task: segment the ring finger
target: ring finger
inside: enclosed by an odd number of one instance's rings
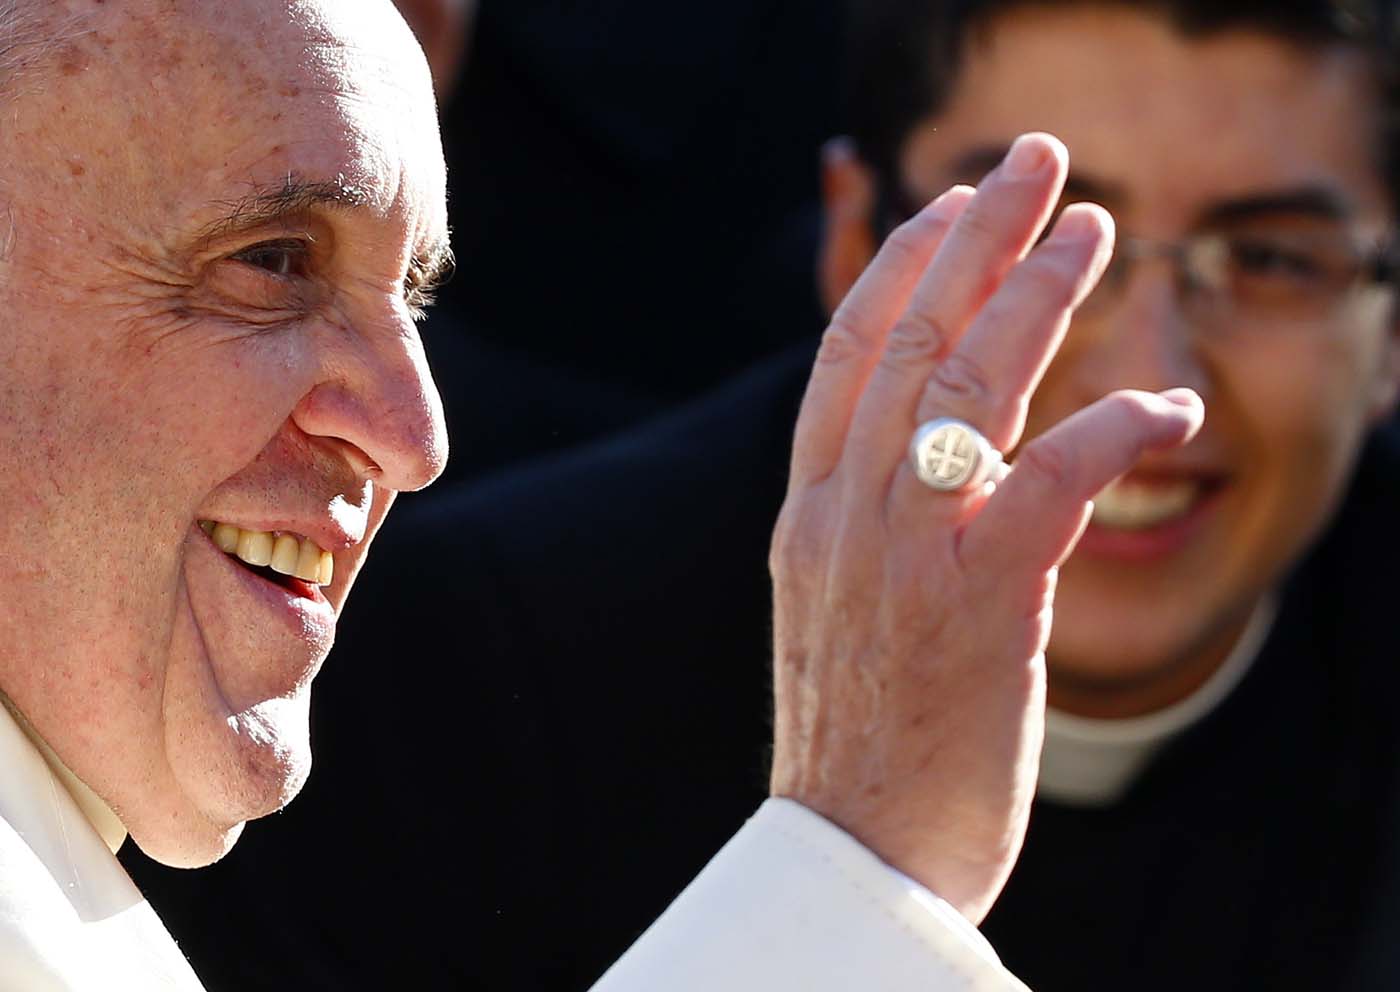
[[[881,477],[887,482],[894,465],[901,458],[919,399],[931,374],[952,351],[985,303],[1035,242],[1056,203],[1067,172],[1067,153],[1061,143],[1046,135],[1033,134],[1019,137],[1003,162],[986,177],[927,268],[904,312],[892,326],[883,352],[858,403],[841,462],[850,484],[864,491],[866,478]]]
[[[914,424],[942,417],[958,418],[977,429],[997,452],[1013,449],[1023,431],[1029,401],[1068,329],[1073,310],[1098,281],[1111,253],[1114,226],[1110,214],[1094,204],[1076,204],[1066,208],[1049,237],[1011,271],[1000,288],[985,305],[955,349],[933,371],[915,410]],[[907,462],[897,474],[891,498],[898,503],[911,498],[924,508],[928,492]]]

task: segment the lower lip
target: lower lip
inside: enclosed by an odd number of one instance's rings
[[[1219,486],[1197,500],[1185,514],[1156,526],[1138,530],[1126,530],[1106,527],[1090,522],[1076,548],[1075,556],[1130,562],[1145,562],[1164,558],[1180,552],[1197,534],[1219,507],[1225,491],[1225,486]]]
[[[283,619],[298,636],[314,638],[332,631],[336,620],[334,610],[318,586],[299,582],[300,591],[295,591],[267,580],[243,567],[238,561],[218,548],[202,530],[195,528],[194,539],[201,553],[213,555],[221,562],[222,567],[232,575],[258,600],[269,610]]]

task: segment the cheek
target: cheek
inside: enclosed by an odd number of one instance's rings
[[[95,348],[57,348],[0,377],[0,450],[4,450],[6,471],[0,474],[0,562],[13,580],[20,571],[62,590],[74,606],[45,623],[49,629],[86,611],[100,611],[112,618],[160,611],[175,584],[181,548],[198,507],[218,485],[253,461],[285,421],[310,380],[304,360],[289,345],[244,341],[184,353],[136,356]]]
[[[1317,334],[1282,336],[1270,347],[1231,356],[1227,372],[1222,373],[1218,418],[1260,499],[1275,506],[1273,516],[1293,519],[1292,527],[1311,532],[1329,515],[1347,480],[1371,419],[1371,409],[1382,357],[1378,341],[1370,335],[1351,333],[1356,328],[1319,328]]]
[[[313,364],[294,335],[275,332],[259,337],[230,341],[184,356],[171,356],[144,369],[127,388],[128,405],[115,413],[133,450],[148,453],[150,463],[130,466],[139,478],[157,473],[182,491],[189,510],[215,488],[253,462],[290,416],[297,402],[314,385]]]

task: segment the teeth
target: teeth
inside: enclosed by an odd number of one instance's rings
[[[237,550],[241,533],[240,529],[230,524],[217,524],[211,535],[216,545],[225,553],[234,554]]]
[[[273,570],[281,574],[290,575],[295,574],[300,552],[300,541],[291,535],[283,533],[276,537],[273,546],[270,563]]]
[[[268,566],[280,574],[290,575],[312,584],[327,585],[333,580],[334,560],[332,553],[323,550],[311,540],[286,532],[247,531],[231,524],[205,520],[198,523],[200,527],[222,551],[254,566]]]
[[[297,577],[306,581],[322,584],[327,584],[320,581],[320,562],[323,554],[329,557],[329,553],[323,552],[315,543],[308,540],[302,540],[299,544],[296,563],[292,573]]]
[[[1100,526],[1123,530],[1143,530],[1182,516],[1192,507],[1198,497],[1201,487],[1200,483],[1193,481],[1159,482],[1148,484],[1120,479],[1102,490],[1094,499],[1093,522]]]
[[[245,531],[240,533],[235,555],[244,562],[257,566],[267,566],[271,564],[273,547],[273,537],[271,533],[262,531]]]

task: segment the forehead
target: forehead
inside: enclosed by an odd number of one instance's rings
[[[440,213],[445,183],[429,76],[419,49],[388,0],[228,0],[216,4],[192,0],[137,0],[87,9],[51,56],[45,87],[14,102],[21,170],[67,187],[59,198],[91,201],[96,216],[136,229],[165,224],[176,211],[194,222],[255,186],[270,186],[292,174],[309,180],[341,182],[384,211],[409,199],[417,212]]]
[[[1017,134],[1034,128],[1058,134],[1070,148],[1073,172],[1109,185],[1122,196],[1113,206],[1127,223],[1167,227],[1218,202],[1245,198],[1262,190],[1319,187],[1339,192],[1361,212],[1386,211],[1388,202],[1378,167],[1379,99],[1363,54],[1338,46],[1310,51],[1261,34],[1237,32],[1187,39],[1156,14],[1111,6],[1088,5],[1056,10],[1026,8],[1003,15],[969,36],[959,77],[942,112],[917,127],[904,146],[901,167],[916,188],[975,177],[950,174],[970,150],[1004,147]]]

